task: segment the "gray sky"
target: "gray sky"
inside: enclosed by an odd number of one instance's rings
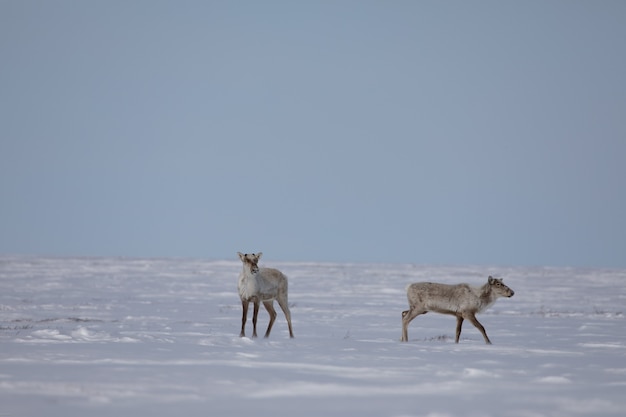
[[[622,1],[151,1],[52,1],[0,0],[0,254],[236,258],[236,252],[264,251],[266,260],[409,262],[431,264],[553,265],[626,267],[626,2]]]

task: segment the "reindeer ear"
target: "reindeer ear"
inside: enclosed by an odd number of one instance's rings
[[[237,252],[238,255],[240,259],[241,260],[243,261],[244,260],[244,256],[246,256],[240,252]]]
[[[262,252],[260,252],[256,255],[257,259],[260,259],[262,255]]]
[[[488,277],[488,282],[489,284],[493,284],[496,280],[491,276]]]

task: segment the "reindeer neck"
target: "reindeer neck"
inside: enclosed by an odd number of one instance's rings
[[[480,297],[480,299],[486,302],[486,303],[490,303],[492,300],[492,291],[491,287],[489,283],[487,283],[482,286],[481,286],[479,291]]]

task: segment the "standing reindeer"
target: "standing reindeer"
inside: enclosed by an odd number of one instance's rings
[[[455,344],[459,342],[463,320],[468,319],[482,334],[487,345],[491,343],[484,328],[476,318],[476,314],[485,310],[490,306],[500,297],[510,297],[514,296],[514,291],[503,284],[502,280],[489,276],[487,283],[480,287],[474,287],[467,284],[448,285],[436,283],[424,282],[410,284],[407,288],[407,296],[410,309],[402,312],[402,341],[408,341],[408,325],[417,316],[431,311],[439,313],[453,315],[457,317]]]
[[[245,337],[245,326],[247,319],[248,308],[251,301],[254,305],[253,316],[253,338],[257,336],[256,325],[261,301],[271,317],[264,338],[269,337],[273,325],[276,318],[277,314],[273,306],[273,300],[276,299],[285,315],[290,333],[290,339],[294,337],[292,329],[291,318],[288,302],[288,283],[287,278],[283,273],[276,269],[270,268],[258,268],[258,262],[263,253],[253,254],[244,254],[238,252],[239,257],[243,263],[243,269],[239,276],[238,285],[238,290],[241,300],[243,309],[242,324],[240,337]]]

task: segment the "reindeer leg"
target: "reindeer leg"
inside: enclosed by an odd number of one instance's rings
[[[408,342],[408,326],[411,321],[419,315],[426,313],[424,312],[412,307],[408,310],[402,312],[402,336],[401,341]]]
[[[247,320],[248,306],[249,302],[242,300],[243,313],[242,316],[242,325],[240,335],[240,337],[245,337],[245,325]]]
[[[281,297],[277,298],[278,303],[282,310],[286,318],[290,335],[290,338],[294,338],[293,330],[292,329],[291,316],[286,295],[285,298]]]
[[[273,306],[273,300],[268,300],[270,301],[265,301],[263,302],[264,306],[268,312],[270,317],[269,323],[264,337],[267,338],[269,337],[272,327],[276,318],[277,314]]]
[[[456,333],[455,343],[459,343],[460,336],[461,332],[462,326],[464,319],[462,316],[457,316],[457,320]]]
[[[467,316],[470,321],[482,334],[487,345],[488,344],[492,344],[488,337],[484,328],[481,324],[476,318],[474,314],[473,313]]]
[[[257,325],[258,313],[260,305],[260,301],[254,301],[253,318],[253,336],[251,337],[256,338],[257,336]]]

